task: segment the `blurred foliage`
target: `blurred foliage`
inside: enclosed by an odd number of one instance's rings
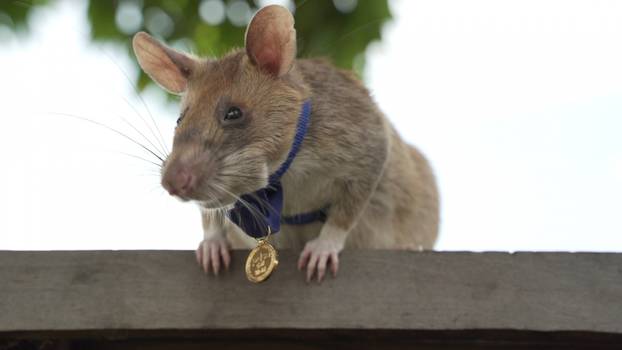
[[[97,42],[114,42],[125,46],[131,52],[131,36],[138,31],[147,31],[178,49],[200,55],[219,56],[233,48],[243,46],[245,29],[249,19],[259,6],[270,1],[232,0],[119,0],[114,1],[86,0],[88,4],[88,19],[91,25],[91,38]],[[310,57],[323,56],[328,57],[339,67],[352,68],[360,74],[364,64],[364,52],[369,43],[381,39],[381,26],[391,17],[386,0],[290,0],[289,4],[295,15],[299,57]],[[29,12],[37,7],[48,5],[54,1],[44,0],[1,0],[0,5],[0,25],[4,24],[16,30],[24,30]],[[137,81],[140,90],[152,82],[142,71]]]
[[[32,9],[39,6],[46,5],[51,1],[47,0],[32,0],[28,1],[24,0],[5,0],[0,2],[0,26],[6,26],[18,30],[24,30],[28,14],[29,14]]]

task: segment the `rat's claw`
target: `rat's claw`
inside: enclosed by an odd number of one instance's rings
[[[206,245],[201,242],[195,252],[197,262],[200,267],[207,273],[208,264],[207,266],[207,264],[209,260],[209,251],[210,250],[206,249]]]
[[[327,266],[329,265],[333,276],[336,276],[339,262],[338,259],[339,249],[334,245],[320,239],[316,239],[307,243],[298,261],[298,266],[299,270],[303,269],[306,265],[306,281],[309,283],[315,274],[318,282],[322,281],[326,273]]]
[[[325,275],[327,262],[329,255],[327,254],[321,254],[319,258],[318,264],[317,267],[317,282],[320,283]]]
[[[339,267],[339,262],[338,253],[334,252],[330,254],[331,260],[331,269],[333,277],[333,278],[337,276],[337,272]]]
[[[301,254],[298,261],[298,270],[300,271],[306,266],[311,254],[311,251],[305,249]]]
[[[306,281],[309,282],[313,276],[316,266],[318,259],[318,255],[313,253],[312,253],[309,261],[307,265]]]
[[[200,248],[202,252],[202,260],[201,265],[205,274],[209,273],[210,257],[210,251],[209,246],[204,240],[201,244]]]
[[[221,258],[226,270],[228,269],[230,264],[231,259],[229,251],[229,247],[225,239],[226,238],[214,238],[203,240],[196,251],[197,262],[206,274],[210,272],[210,268],[217,277],[219,273],[221,265]]]
[[[225,266],[225,269],[228,270],[230,265],[231,259],[231,258],[228,247],[226,243],[227,242],[222,242],[220,248],[220,250],[221,256]]]
[[[210,252],[212,268],[215,276],[218,276],[220,268],[220,249],[219,244],[213,244],[211,245],[210,246]]]

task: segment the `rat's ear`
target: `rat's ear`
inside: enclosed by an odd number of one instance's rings
[[[193,58],[168,47],[158,41],[145,32],[138,32],[133,39],[133,49],[141,67],[152,79],[165,89],[174,94],[181,94],[186,90],[188,78],[197,63]]]
[[[294,28],[294,19],[290,11],[284,7],[276,5],[270,5],[259,10],[252,19],[247,29],[245,38],[246,52],[252,63],[275,77],[279,77],[287,73],[291,68],[295,59],[296,53],[296,32]]]

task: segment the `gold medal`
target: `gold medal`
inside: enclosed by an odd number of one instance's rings
[[[277,251],[267,240],[270,234],[270,230],[266,238],[259,239],[257,247],[252,249],[246,261],[245,269],[247,277],[251,282],[258,283],[265,281],[272,273],[278,264],[277,255]]]

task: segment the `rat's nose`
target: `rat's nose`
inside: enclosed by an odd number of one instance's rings
[[[172,169],[166,173],[162,181],[162,186],[168,191],[170,195],[186,195],[192,191],[196,183],[196,178],[188,168],[184,167],[181,167],[177,169]]]

